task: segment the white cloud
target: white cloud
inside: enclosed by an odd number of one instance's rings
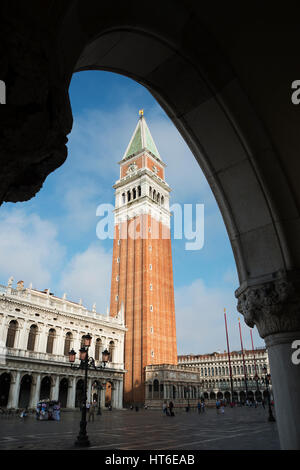
[[[233,290],[229,289],[213,287],[214,288],[207,287],[202,279],[197,279],[192,284],[180,288],[175,291],[175,304],[178,354],[202,354],[217,351],[222,351],[227,350],[225,331],[224,314],[224,308],[226,308],[230,350],[241,350],[238,323],[238,314],[236,310],[236,301]],[[251,349],[249,328],[244,323],[241,318],[242,333],[244,338],[243,345],[245,349]],[[264,345],[264,342],[259,336],[255,329],[253,335],[255,346],[259,346]]]
[[[59,270],[65,254],[65,248],[61,246],[57,240],[57,228],[53,223],[43,219],[38,214],[31,214],[24,210],[16,209],[8,212],[2,209],[0,216],[0,279],[5,283],[10,276],[14,277],[15,281],[23,280],[26,286],[31,282],[39,288],[49,288],[51,283],[52,274]]]
[[[112,253],[105,251],[99,243],[93,243],[86,250],[80,253],[76,253],[72,258],[62,273],[61,279],[59,284],[59,288],[62,292],[66,292],[68,299],[78,302],[81,297],[83,304],[91,310],[93,303],[96,303],[96,309],[98,313],[106,314],[106,309],[109,303],[111,275],[112,257]]]

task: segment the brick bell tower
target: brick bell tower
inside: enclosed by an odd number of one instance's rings
[[[120,178],[115,184],[115,221],[112,268],[110,310],[110,316],[124,315],[127,331],[125,337],[125,366],[126,372],[124,382],[124,404],[143,404],[145,400],[144,367],[153,364],[177,364],[177,350],[172,262],[170,228],[169,195],[171,190],[164,177],[165,168],[141,110],[138,123],[120,164]]]

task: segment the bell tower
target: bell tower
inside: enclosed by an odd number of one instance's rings
[[[120,178],[115,184],[115,222],[113,252],[110,309],[110,315],[115,316],[123,310],[127,329],[125,337],[125,366],[126,372],[124,382],[124,404],[143,404],[145,400],[144,367],[153,364],[177,364],[177,352],[172,260],[170,226],[169,195],[171,190],[165,179],[165,165],[160,156],[141,110],[139,120],[120,164]]]

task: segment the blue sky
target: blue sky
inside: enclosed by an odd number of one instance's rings
[[[172,240],[172,245],[178,353],[203,353],[226,349],[223,308],[227,309],[231,349],[240,349],[238,326],[238,316],[234,291],[238,286],[238,278],[231,248],[222,217],[204,175],[183,139],[164,112],[145,88],[128,78],[107,72],[87,71],[74,74],[70,88],[70,95],[74,121],[68,144],[68,157],[65,163],[47,178],[41,191],[30,201],[14,204],[4,204],[0,209],[0,283],[5,284],[12,274],[16,281],[23,279],[26,287],[32,282],[34,287],[41,290],[47,288],[60,297],[66,292],[69,299],[77,301],[81,298],[89,309],[95,301],[98,313],[105,313],[109,304],[112,240],[99,240],[96,235],[96,227],[99,219],[96,215],[97,206],[102,203],[114,203],[114,191],[112,186],[119,177],[119,167],[117,163],[122,157],[137,123],[139,109],[143,108],[146,120],[161,156],[166,164],[166,180],[172,188],[171,203],[204,204],[205,222],[205,242],[203,248],[197,251],[185,251],[186,240]],[[244,346],[251,348],[249,328],[242,322]],[[255,346],[265,345],[255,329],[253,333]]]

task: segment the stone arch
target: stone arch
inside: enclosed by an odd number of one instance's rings
[[[81,408],[84,400],[84,383],[83,379],[78,379],[76,382],[75,402],[75,407],[77,408]]]
[[[54,343],[56,336],[56,331],[54,328],[50,328],[48,332],[47,342],[46,349],[46,353],[52,354],[53,353]]]
[[[115,343],[112,339],[109,343],[109,362],[114,362],[115,347],[116,347]]]
[[[41,400],[46,399],[50,399],[51,391],[51,387],[52,383],[51,376],[45,375],[41,380],[40,388],[40,392],[39,399]]]
[[[18,403],[18,407],[21,408],[25,408],[29,406],[30,401],[30,397],[32,382],[32,376],[29,374],[24,373],[21,379],[20,386]]]
[[[8,402],[10,387],[12,381],[12,377],[10,373],[6,372],[3,372],[0,376],[0,407],[6,407]]]
[[[265,21],[265,33],[278,50],[289,50],[290,57],[281,58],[262,50],[261,34],[251,36],[251,42],[247,38],[248,15],[256,14],[256,10],[247,12],[247,21],[237,8],[232,12],[228,5],[221,6],[217,16],[212,5],[200,5],[168,0],[162,2],[159,9],[153,8],[151,2],[141,5],[129,0],[129,7],[117,12],[113,7],[106,6],[104,15],[102,2],[74,2],[67,4],[57,13],[54,8],[47,10],[47,19],[54,26],[59,46],[50,40],[38,41],[33,46],[24,33],[24,42],[28,47],[28,55],[32,59],[39,57],[41,76],[37,82],[30,79],[30,67],[26,67],[26,81],[37,88],[36,96],[44,95],[41,105],[43,119],[24,119],[26,130],[20,125],[19,135],[26,134],[28,142],[45,127],[45,144],[30,142],[32,161],[27,168],[14,162],[15,173],[9,169],[4,172],[3,199],[7,201],[23,200],[35,194],[49,172],[62,163],[66,156],[65,136],[71,129],[71,112],[67,94],[67,89],[73,71],[93,69],[106,70],[126,75],[147,87],[167,113],[188,143],[210,184],[220,207],[232,245],[239,276],[240,287],[236,292],[239,308],[249,326],[256,324],[261,335],[270,342],[275,334],[299,331],[299,308],[293,308],[293,299],[299,297],[299,277],[300,253],[298,240],[299,226],[299,165],[291,160],[299,154],[298,120],[282,83],[290,83],[290,77],[295,77],[296,49],[289,35],[279,34],[279,43],[274,34],[279,16],[277,9],[260,8],[261,19]],[[284,424],[288,405],[280,386],[282,370],[278,371],[275,366],[274,389],[283,406],[282,419]],[[238,24],[237,37],[233,48],[231,39],[222,42],[227,24]],[[24,139],[20,138],[20,149],[10,152],[15,160],[24,154]],[[286,138],[287,130],[278,120],[279,115],[288,117],[290,138]],[[17,140],[14,131],[10,138],[6,135],[8,150]],[[46,82],[50,84],[49,94],[38,93]],[[35,18],[34,6],[28,7],[27,17]],[[51,44],[52,49],[41,55],[42,45]],[[25,99],[24,112],[27,106],[31,111],[39,106],[29,106]],[[58,71],[49,81],[50,69]],[[295,391],[294,399],[289,401],[296,403],[299,391]],[[274,300],[266,308],[265,298]],[[51,55],[55,66],[46,62]],[[274,101],[273,90],[279,90]],[[29,98],[35,94],[29,88]],[[275,100],[276,112],[271,112]],[[284,374],[288,374],[287,367],[283,367]],[[281,61],[283,66],[274,68]],[[33,129],[27,123],[33,121]],[[39,9],[36,16],[41,17]],[[244,54],[245,45],[248,53]]]
[[[59,386],[59,392],[58,401],[59,401],[62,408],[66,408],[67,406],[68,393],[69,383],[69,379],[65,377],[64,377],[60,379]]]
[[[95,342],[95,360],[102,360],[102,355],[101,357],[102,350],[101,352],[102,347],[102,343],[101,338],[97,338]]]
[[[34,351],[36,344],[36,340],[38,333],[38,328],[36,324],[32,324],[29,329],[28,339],[27,346],[27,350],[32,351]]]
[[[107,407],[111,405],[112,403],[113,384],[111,381],[107,381],[106,383],[105,394],[105,406]]]
[[[8,347],[12,348],[15,346],[16,334],[19,328],[19,324],[18,324],[17,320],[11,320],[9,323],[7,333],[6,343],[6,347]]]
[[[73,338],[72,332],[67,332],[65,336],[64,349],[64,355],[67,356],[68,356],[70,350],[71,350]]]

